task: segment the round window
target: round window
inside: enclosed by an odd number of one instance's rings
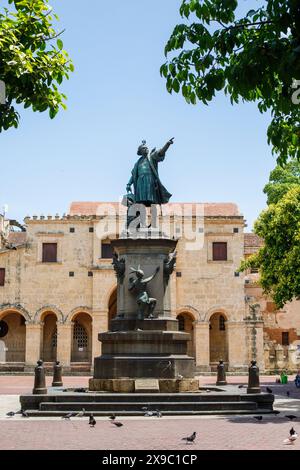
[[[8,332],[8,325],[5,321],[1,320],[3,321],[0,321],[0,338],[6,336]]]

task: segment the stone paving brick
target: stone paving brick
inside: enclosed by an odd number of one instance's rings
[[[0,376],[0,389],[2,395],[0,401],[0,435],[1,449],[18,449],[113,450],[127,450],[131,449],[154,450],[262,450],[300,450],[300,436],[294,445],[286,445],[282,442],[288,437],[289,430],[292,426],[300,435],[300,389],[296,389],[292,381],[285,385],[276,384],[274,377],[266,376],[261,378],[262,388],[269,384],[276,395],[275,408],[282,412],[277,416],[271,415],[264,415],[261,422],[256,421],[252,416],[238,416],[216,417],[211,416],[147,418],[128,417],[119,419],[125,424],[122,428],[117,428],[111,424],[107,418],[97,418],[97,424],[95,429],[88,427],[88,417],[72,419],[66,422],[60,418],[23,418],[19,416],[10,419],[4,414],[8,411],[19,409],[18,394],[31,391],[33,376]],[[88,377],[65,377],[64,385],[68,387],[77,387],[86,386]],[[194,445],[187,445],[181,438],[190,435],[193,431],[197,431],[197,437]],[[247,383],[247,376],[232,376],[227,379],[232,384]],[[201,377],[202,385],[215,384],[215,377]],[[299,417],[291,423],[284,415],[290,413],[294,414]],[[290,390],[290,398],[285,394]],[[49,376],[48,385],[52,382]]]
[[[285,418],[264,417],[262,422],[257,423],[252,417],[243,418],[233,417],[217,419],[200,417],[194,418],[172,419],[160,418],[121,419],[125,426],[117,428],[106,419],[98,419],[95,429],[89,427],[87,418],[67,421],[61,420],[32,420],[25,419],[17,421],[11,419],[1,420],[0,436],[2,449],[42,449],[89,450],[93,449],[104,450],[127,450],[131,449],[154,450],[190,450],[194,449],[209,450],[217,449],[222,450],[300,450],[300,439],[293,445],[284,445],[283,441],[288,435],[291,424]],[[181,438],[190,434],[194,431],[198,432],[195,444],[186,444]],[[300,431],[300,421],[293,423],[295,429]]]

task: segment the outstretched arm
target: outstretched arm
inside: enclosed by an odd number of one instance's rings
[[[147,278],[142,280],[141,282],[144,284],[146,284],[152,280],[153,280],[155,276],[156,276],[160,269],[160,267],[158,266],[155,271],[153,275]]]
[[[160,157],[164,157],[165,155],[165,154],[169,148],[174,142],[174,138],[170,139],[158,152],[158,154]]]

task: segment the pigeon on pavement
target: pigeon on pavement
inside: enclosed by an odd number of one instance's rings
[[[196,436],[196,432],[193,432],[192,435],[182,438],[182,440],[185,440],[187,444],[188,443],[194,443]]]

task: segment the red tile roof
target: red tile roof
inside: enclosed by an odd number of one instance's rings
[[[231,217],[242,216],[237,205],[232,203],[170,203],[162,206],[163,212],[167,210],[173,211],[177,208],[183,211],[186,211],[188,216],[190,211],[195,215],[195,208],[198,204],[200,206],[203,204],[204,208],[204,215],[208,217]],[[110,206],[116,211],[122,213],[126,213],[126,207],[116,202],[72,202],[70,207],[69,214],[70,216],[79,215],[85,216],[102,215],[106,208]]]
[[[261,238],[257,235],[253,233],[245,233],[244,236],[244,246],[247,247],[259,247],[263,246],[264,243],[262,238]]]

